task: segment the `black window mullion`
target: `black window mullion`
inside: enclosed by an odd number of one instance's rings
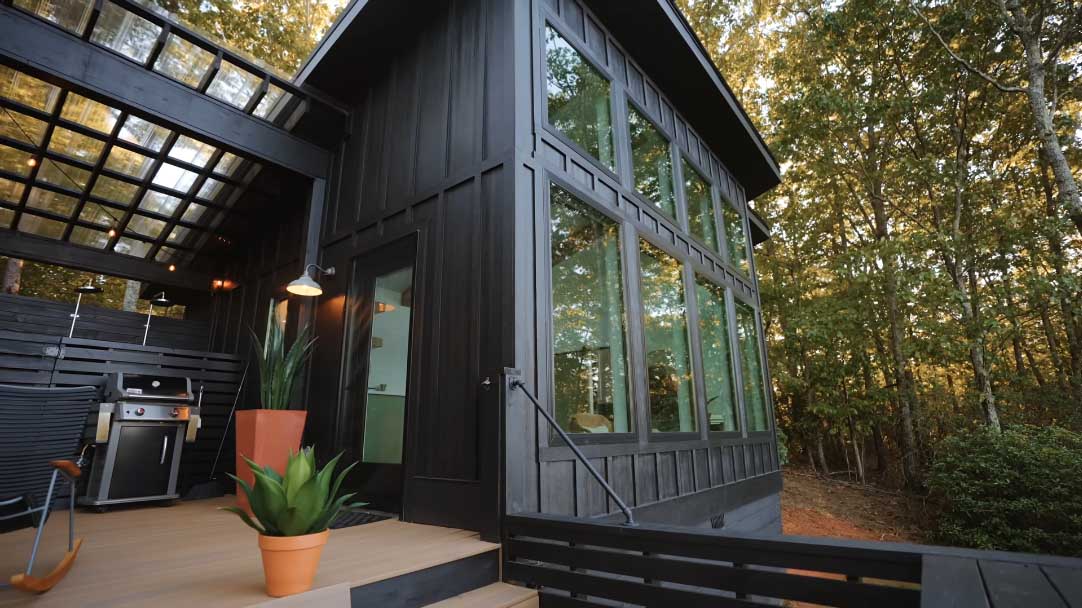
[[[155,178],[169,151],[180,135],[174,130],[166,139],[161,149],[155,157],[150,169],[141,181],[139,187],[130,204],[117,226],[117,234],[110,239],[107,249],[114,249],[120,238],[125,235],[128,224],[146,192],[149,188],[151,181]]]
[[[244,113],[251,115],[255,110],[269,91],[269,87],[270,81],[268,76],[264,75],[262,80],[258,88],[245,105],[243,109]]]
[[[106,140],[103,148],[79,197],[72,215],[72,220],[78,219],[90,196],[90,193],[94,188],[113,146],[117,140],[127,118],[127,112],[121,112],[118,117],[113,129]],[[69,222],[64,231],[61,240],[68,241],[74,228],[74,222]]]
[[[162,246],[166,245],[166,241],[169,235],[179,222],[180,218],[186,211],[212,172],[212,168],[216,165],[225,153],[219,148],[212,156],[198,176],[187,194],[173,212],[172,216],[168,219],[165,227],[155,240],[154,244],[146,257],[153,260]]]
[[[168,38],[172,30],[171,23],[165,22],[158,24],[161,28],[158,36],[143,66],[147,69],[153,70],[153,68],[164,49]]]
[[[221,49],[216,50],[213,61],[211,65],[204,74],[197,88],[198,93],[206,94],[209,87],[220,70],[223,58],[223,53]]]
[[[702,341],[700,330],[697,291],[695,283],[695,274],[689,263],[682,262],[686,312],[685,316],[688,327],[688,345],[692,375],[692,389],[695,394],[695,415],[698,420],[697,429],[702,439],[707,439],[710,431],[707,410],[707,401],[708,397],[705,382],[705,366],[703,358]]]
[[[95,0],[89,16],[88,21],[82,34],[82,39],[88,41],[90,40],[100,16],[103,6],[104,0]]]
[[[12,219],[11,226],[17,229],[40,169],[44,162],[51,162],[46,158],[45,154],[60,115],[67,98],[67,91],[61,89],[56,100],[40,144],[34,157],[36,163],[31,168],[25,180],[25,186]]]

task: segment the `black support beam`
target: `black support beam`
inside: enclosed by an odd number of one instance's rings
[[[66,88],[70,88],[121,109],[164,124],[193,137],[210,142],[240,155],[259,159],[313,178],[326,178],[329,170],[331,153],[292,134],[140,66],[114,53],[84,41],[34,17],[5,5],[0,7],[0,62]]]

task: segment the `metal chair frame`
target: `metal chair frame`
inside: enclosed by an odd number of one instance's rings
[[[74,548],[74,519],[75,507],[76,479],[67,475],[59,469],[53,469],[45,501],[41,506],[28,508],[22,512],[0,516],[0,521],[12,519],[29,515],[33,518],[39,513],[37,529],[31,553],[25,573],[31,576],[43,532],[50,515],[57,479],[61,476],[70,483],[69,502],[68,508],[69,517],[68,552]],[[32,505],[31,495],[23,495],[0,501],[0,507],[14,505],[23,500]],[[0,588],[7,588],[11,587],[10,583],[0,581]]]

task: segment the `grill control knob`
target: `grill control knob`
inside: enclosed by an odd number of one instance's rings
[[[179,416],[181,411],[177,408],[173,408],[171,412],[171,416],[175,418]]]
[[[135,412],[137,416],[141,416],[145,414],[145,408],[141,407],[138,407]]]

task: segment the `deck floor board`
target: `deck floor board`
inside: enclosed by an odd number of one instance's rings
[[[13,590],[0,590],[0,607],[139,606],[199,608],[206,606],[252,606],[272,600],[263,592],[263,576],[256,535],[233,515],[217,509],[233,502],[231,497],[182,503],[169,507],[144,506],[99,514],[78,512],[75,533],[85,539],[82,551],[67,578],[46,595],[29,596]],[[482,541],[475,532],[388,520],[333,531],[323,555],[313,590],[327,588],[309,599],[336,597],[339,591],[498,549],[498,545]],[[29,528],[0,535],[0,574],[5,578],[22,570],[31,547],[34,530]],[[47,573],[66,550],[67,513],[56,512],[46,528],[36,573]],[[269,605],[300,605],[291,601],[273,602]]]

